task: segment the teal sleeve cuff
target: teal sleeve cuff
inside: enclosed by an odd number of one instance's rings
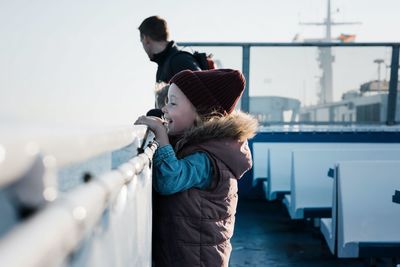
[[[154,166],[159,166],[161,163],[162,165],[163,160],[165,160],[172,157],[174,159],[176,159],[176,156],[174,151],[171,145],[169,144],[166,145],[157,149],[153,159],[153,162]]]

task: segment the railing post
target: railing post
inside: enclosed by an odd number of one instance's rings
[[[398,82],[399,60],[399,47],[399,45],[392,46],[392,51],[391,70],[388,99],[387,114],[387,120],[386,124],[389,125],[394,125],[396,122],[396,108],[397,100]]]
[[[244,76],[246,80],[246,84],[245,89],[242,96],[241,103],[241,110],[244,112],[249,112],[249,83],[250,79],[249,75],[250,69],[250,45],[246,44],[247,45],[242,45],[242,71]]]

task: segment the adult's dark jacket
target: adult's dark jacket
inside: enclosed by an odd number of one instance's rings
[[[168,83],[173,76],[183,70],[189,69],[190,70],[201,70],[195,58],[189,53],[178,53],[180,51],[174,41],[170,41],[167,46],[165,50],[159,53],[154,55],[151,61],[157,63],[158,67],[156,75],[156,82],[163,82]]]
[[[205,152],[211,160],[213,168],[213,176],[211,186],[205,190],[193,188],[171,195],[164,195],[155,194],[154,204],[153,251],[153,257],[156,267],[228,267],[229,259],[232,248],[230,242],[234,230],[235,216],[238,197],[237,192],[237,181],[252,165],[251,155],[246,140],[254,134],[256,123],[246,115],[239,113],[235,113],[214,121],[196,129],[181,139],[176,146],[178,159],[198,151]]]

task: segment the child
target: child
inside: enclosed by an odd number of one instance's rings
[[[171,78],[167,104],[163,109],[165,121],[155,117],[140,116],[135,123],[148,125],[155,134],[155,139],[160,145],[153,158],[153,185],[156,192],[154,200],[153,258],[157,267],[172,266],[176,267],[203,266],[228,266],[231,249],[230,239],[233,234],[237,201],[237,181],[252,165],[251,155],[246,140],[254,135],[257,127],[256,120],[241,112],[234,112],[234,108],[244,89],[245,79],[239,71],[227,69],[199,71],[184,70]],[[173,148],[168,140],[176,140]]]
[[[169,86],[171,85],[164,83],[160,83],[158,84],[157,84],[155,92],[155,107],[159,109],[161,109],[166,105],[167,101]]]

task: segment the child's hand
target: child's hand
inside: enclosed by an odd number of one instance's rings
[[[159,142],[160,146],[164,145],[169,144],[168,136],[167,133],[167,129],[164,124],[164,120],[160,118],[152,116],[141,116],[135,121],[134,125],[145,125],[147,126],[154,132],[156,140]]]
[[[164,121],[160,118],[151,116],[140,116],[135,122],[134,124],[137,125],[144,125],[148,126],[155,134],[159,129],[161,131],[162,129],[166,130],[166,129],[163,124]]]

